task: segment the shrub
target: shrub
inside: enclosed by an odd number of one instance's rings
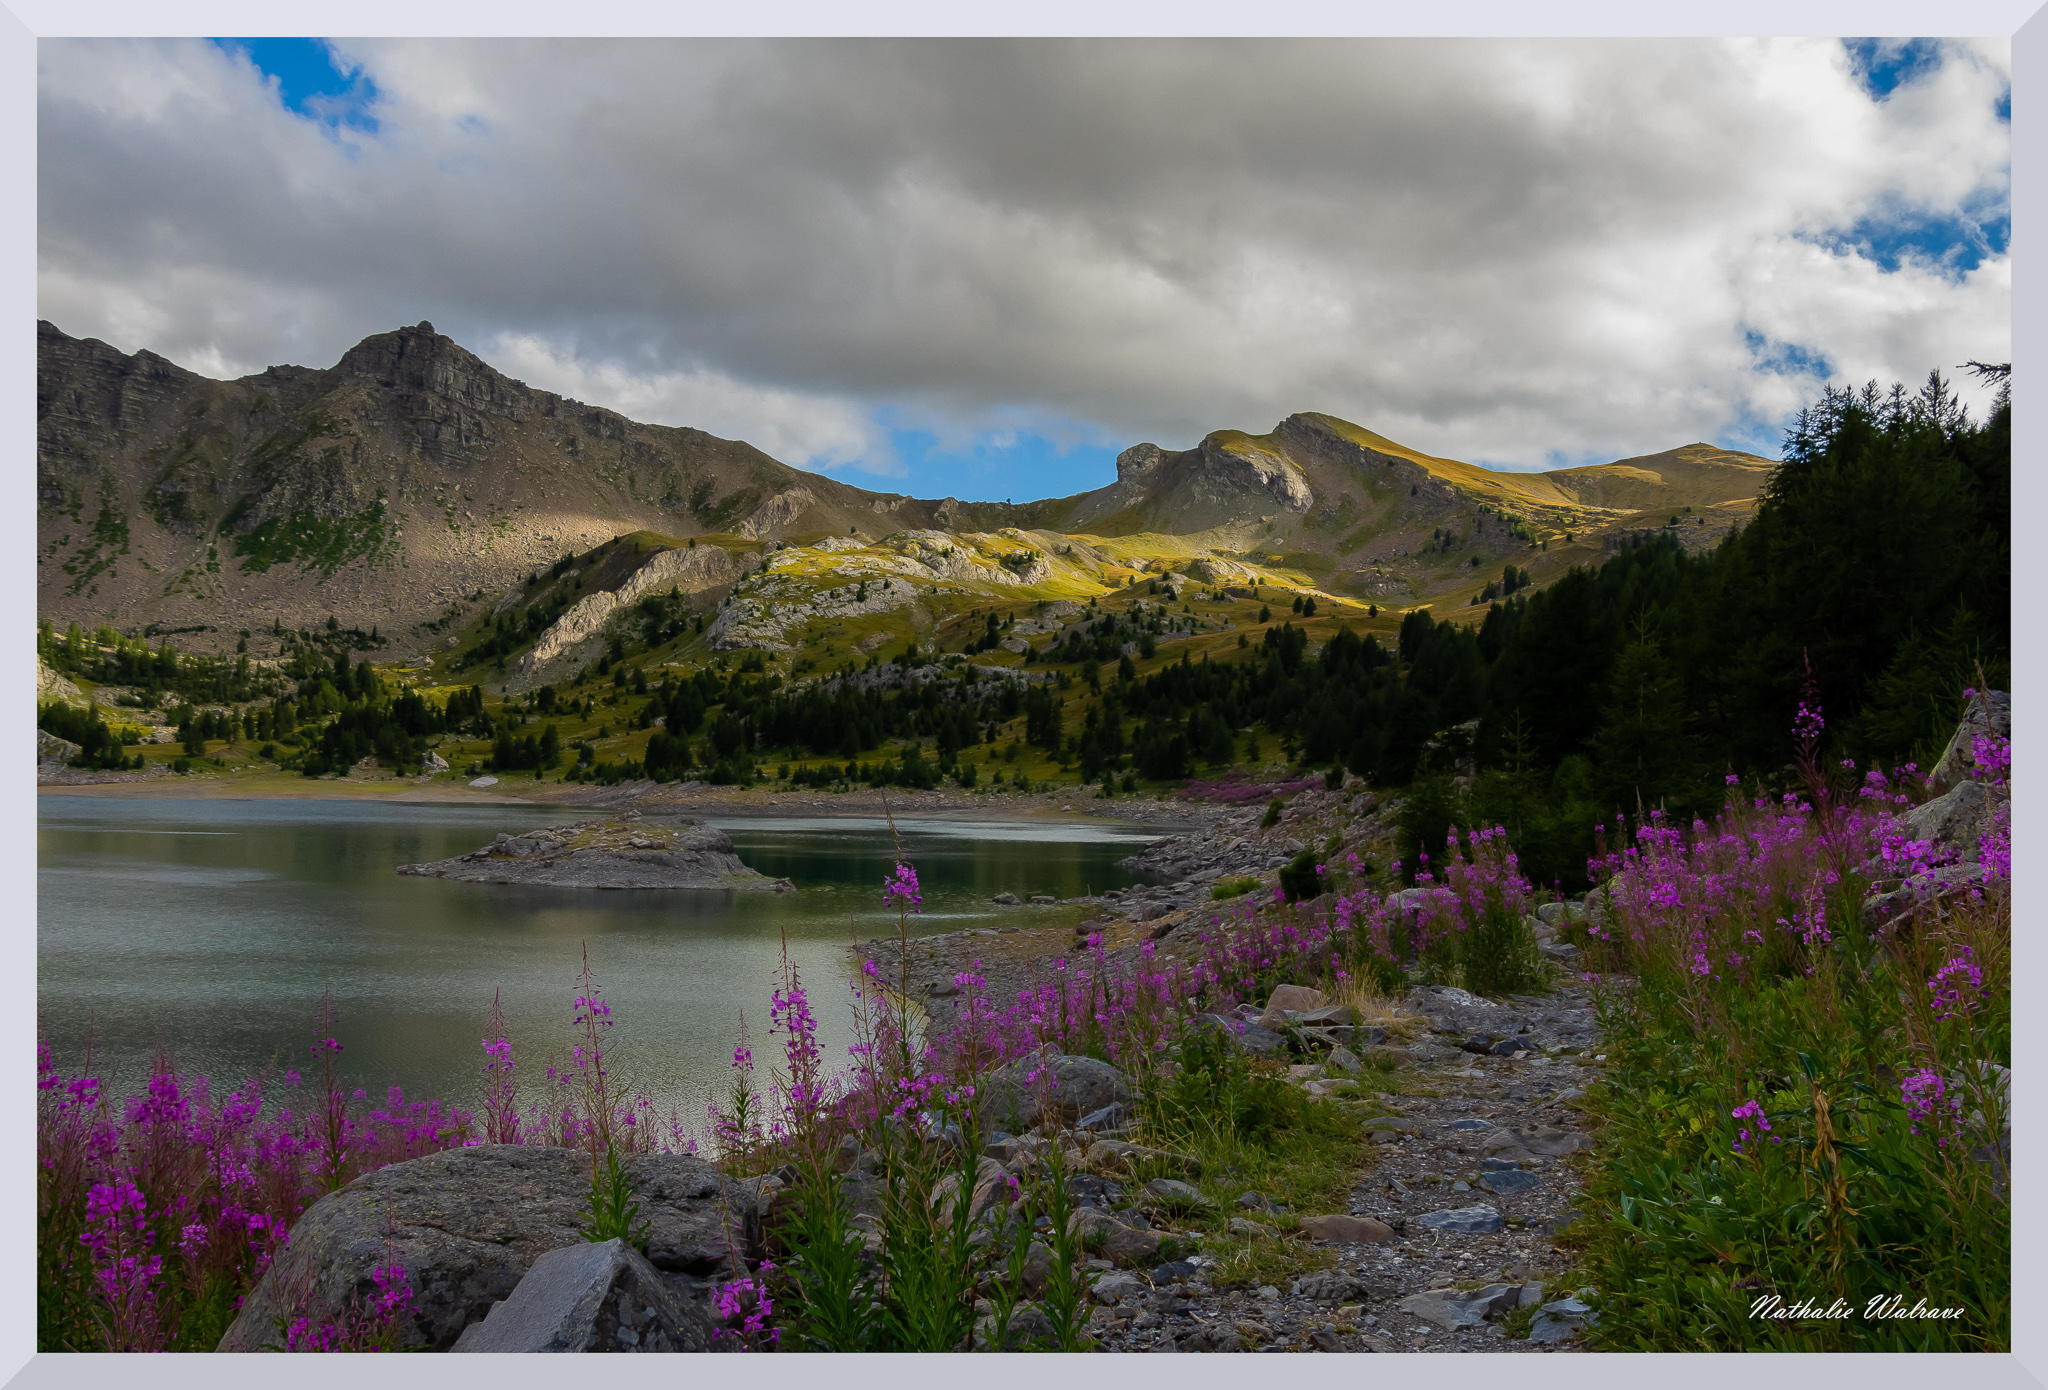
[[[1279,870],[1279,884],[1288,902],[1304,901],[1316,897],[1320,891],[1322,868],[1313,849],[1304,849]]]

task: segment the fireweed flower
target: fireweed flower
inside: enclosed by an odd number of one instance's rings
[[[919,912],[921,901],[920,887],[916,871],[911,865],[899,862],[895,867],[894,874],[884,880],[885,903],[896,903],[914,912]]]
[[[1935,971],[1928,981],[1936,1016],[1943,1019],[1962,1018],[1976,1007],[1976,996],[1982,989],[1983,979],[1970,947],[1966,945]]]
[[[1741,1154],[1745,1151],[1743,1147],[1752,1137],[1752,1132],[1745,1122],[1755,1122],[1758,1135],[1769,1132],[1772,1128],[1759,1102],[1750,1099],[1730,1111],[1732,1118],[1738,1121],[1737,1139],[1731,1146],[1733,1153]]]
[[[1921,1123],[1938,1122],[1942,1101],[1946,1097],[1951,1116],[1960,1112],[1960,1096],[1947,1096],[1948,1088],[1943,1078],[1933,1069],[1922,1068],[1906,1076],[1901,1083],[1901,1097],[1912,1120],[1911,1133],[1919,1135]],[[1943,1136],[1937,1142],[1945,1147],[1947,1140]]]

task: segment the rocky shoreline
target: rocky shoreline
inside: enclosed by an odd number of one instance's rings
[[[787,878],[770,878],[747,867],[737,856],[728,835],[697,822],[627,813],[617,817],[546,828],[518,836],[500,833],[492,843],[465,855],[436,862],[398,866],[397,873],[467,882],[606,889],[709,889],[739,891],[792,891],[793,885]]]

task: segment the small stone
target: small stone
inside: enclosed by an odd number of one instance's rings
[[[1236,1205],[1242,1208],[1275,1214],[1279,1213],[1280,1207],[1268,1197],[1254,1191],[1245,1191],[1236,1200]]]
[[[1029,897],[1029,904],[1045,906],[1055,905],[1057,901],[1056,896],[1040,894]]]
[[[1120,1103],[1113,1103],[1082,1117],[1077,1123],[1077,1128],[1093,1133],[1124,1129],[1130,1122],[1125,1106]]]
[[[1542,1179],[1537,1175],[1515,1167],[1485,1173],[1481,1179],[1481,1185],[1490,1191],[1499,1194],[1506,1194],[1530,1191],[1542,1186]]]
[[[1461,1132],[1476,1132],[1495,1128],[1492,1122],[1482,1119],[1468,1118],[1454,1121],[1448,1126],[1452,1131]]]
[[[1326,1353],[1340,1353],[1346,1350],[1341,1338],[1335,1330],[1327,1327],[1319,1327],[1312,1330],[1309,1335],[1309,1341],[1316,1351]]]
[[[1184,1282],[1194,1277],[1198,1271],[1196,1265],[1184,1260],[1176,1260],[1160,1264],[1151,1272],[1154,1286]]]
[[[1300,1221],[1300,1230],[1311,1239],[1337,1245],[1388,1244],[1397,1239],[1396,1233],[1386,1224],[1371,1217],[1332,1214],[1306,1217]]]
[[[1015,893],[1003,892],[993,896],[991,900],[995,905],[1010,906],[1019,905],[1020,901]]]
[[[1154,1202],[1171,1210],[1201,1210],[1214,1206],[1211,1200],[1194,1187],[1182,1181],[1160,1178],[1147,1183],[1143,1190]]]
[[[1416,1217],[1417,1222],[1426,1228],[1449,1233],[1474,1234],[1490,1234],[1503,1230],[1505,1222],[1502,1214],[1492,1206],[1476,1205],[1470,1207],[1438,1210]]]
[[[1276,1233],[1273,1228],[1239,1217],[1232,1217],[1227,1225],[1230,1234],[1246,1238],[1259,1238],[1268,1239],[1275,1238]]]
[[[1446,1331],[1483,1326],[1485,1320],[1482,1312],[1469,1306],[1457,1290],[1433,1290],[1404,1297],[1396,1306],[1400,1310]]]
[[[1367,1291],[1356,1279],[1338,1270],[1324,1270],[1305,1275],[1294,1283],[1293,1292],[1298,1296],[1320,1303],[1340,1304],[1348,1300],[1363,1299]]]
[[[1339,1047],[1333,1050],[1327,1060],[1330,1067],[1335,1070],[1354,1075],[1361,1070],[1362,1064],[1358,1056],[1347,1048]]]

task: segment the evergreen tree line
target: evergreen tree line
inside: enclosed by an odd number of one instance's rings
[[[1799,416],[1751,523],[1710,552],[1691,557],[1670,536],[1652,537],[1596,567],[1576,567],[1548,588],[1493,603],[1477,627],[1436,622],[1422,609],[1404,617],[1395,651],[1341,630],[1312,660],[1292,624],[1271,627],[1244,660],[1176,663],[1140,681],[1120,680],[1087,710],[1081,739],[1085,774],[1113,775],[1125,751],[1142,774],[1165,779],[1232,760],[1231,731],[1264,726],[1299,763],[1345,767],[1386,786],[1408,786],[1407,849],[1438,854],[1453,823],[1505,823],[1537,881],[1581,882],[1595,827],[1660,808],[1677,817],[1717,810],[1728,774],[1779,779],[1794,755],[1790,721],[1809,673],[1827,715],[1833,755],[1927,766],[1955,725],[1966,686],[2009,681],[2009,402],[1971,422],[1937,373],[1920,392],[1832,389]],[[1450,775],[1469,761],[1471,778],[1454,791]]]

